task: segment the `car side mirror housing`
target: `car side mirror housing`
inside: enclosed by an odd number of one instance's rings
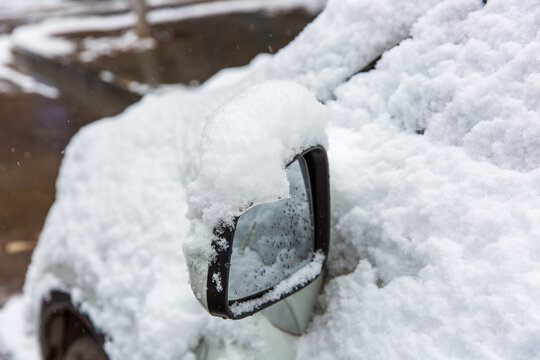
[[[285,168],[289,182],[290,198],[254,205],[233,220],[233,226],[216,224],[212,246],[217,256],[209,263],[206,282],[206,308],[213,315],[231,319],[239,319],[253,314],[291,295],[305,287],[320,276],[327,258],[329,247],[330,205],[329,172],[326,151],[322,146],[315,146],[297,155]]]

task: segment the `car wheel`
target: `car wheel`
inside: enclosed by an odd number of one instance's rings
[[[107,357],[102,348],[101,345],[92,338],[87,336],[83,337],[80,337],[73,342],[69,347],[65,355],[63,360],[107,360]]]
[[[44,300],[42,304],[40,328],[40,346],[43,360],[107,360],[108,358],[103,349],[103,345],[105,341],[104,335],[96,329],[87,315],[79,311],[79,308],[72,304],[69,294],[57,291],[52,291],[50,298]]]

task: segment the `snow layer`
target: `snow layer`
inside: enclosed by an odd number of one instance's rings
[[[12,359],[12,357],[19,359],[40,359],[37,337],[26,336],[25,324],[22,320],[27,310],[27,299],[19,295],[17,295],[10,298],[6,304],[2,307],[0,314],[0,359],[5,360]]]
[[[28,16],[29,10],[31,12],[38,11],[47,12],[65,6],[66,2],[65,0],[5,0],[0,3],[0,19],[5,20],[3,19],[18,18]]]
[[[13,85],[25,92],[35,92],[47,97],[54,97],[58,96],[58,90],[51,86],[39,82],[30,76],[17,71],[11,67],[13,64],[13,58],[11,53],[12,43],[9,35],[0,35],[0,92],[11,92]]]
[[[216,220],[243,206],[240,186],[227,198],[223,191],[230,176],[219,151],[225,133],[240,132],[225,153],[256,141],[256,134],[239,126],[253,124],[252,131],[267,129],[278,138],[263,144],[281,151],[258,162],[241,157],[256,169],[277,171],[262,189],[253,187],[253,201],[286,193],[286,183],[279,166],[296,145],[268,119],[284,124],[277,109],[267,107],[271,88],[295,96],[312,92],[326,101],[332,194],[332,233],[328,267],[330,279],[319,302],[323,312],[315,317],[307,333],[298,339],[297,359],[535,359],[540,352],[540,225],[540,170],[538,161],[540,9],[536,1],[491,0],[484,8],[479,0],[448,0],[435,5],[430,1],[407,2],[330,0],[324,12],[289,46],[275,56],[258,57],[247,69],[222,72],[203,87],[150,96],[118,117],[93,124],[81,131],[68,147],[57,185],[58,198],[50,213],[31,266],[25,288],[30,326],[35,325],[40,297],[55,285],[71,289],[98,326],[113,336],[107,347],[112,359],[187,359],[201,337],[211,344],[237,344],[255,352],[265,337],[253,318],[232,322],[210,317],[198,305],[187,284],[186,260],[180,250],[188,232],[196,238],[198,225],[186,219],[188,195],[186,188],[190,183],[190,216]],[[395,44],[370,72],[357,74],[337,88],[383,50]],[[274,78],[286,78],[302,85],[269,83],[237,96],[251,84]],[[229,165],[241,172],[242,160]],[[253,156],[265,154],[263,145],[258,150]],[[220,200],[212,207],[212,194]],[[279,102],[293,106],[286,97]],[[424,137],[415,132],[425,128]]]
[[[93,38],[95,37],[87,37],[83,39],[82,44],[83,49],[79,55],[80,59],[85,62],[90,62],[101,56],[114,54],[116,52],[128,52],[126,51],[140,52],[154,48],[157,43],[155,39],[150,37],[144,38],[139,38],[133,30],[128,30],[119,36],[103,37]]]
[[[394,1],[390,0],[374,1],[340,0],[330,2],[323,13],[313,21],[293,44],[280,51],[273,59],[267,70],[261,73],[266,77],[293,79],[316,92],[319,98],[324,100],[332,97],[332,90],[353,74],[362,69],[387,49],[409,36],[410,28],[417,18],[439,1],[433,0]]]
[[[215,255],[209,241],[213,238],[213,229],[217,224],[232,225],[234,217],[238,216],[254,204],[283,199],[289,197],[289,185],[284,167],[298,154],[310,147],[327,144],[325,130],[328,117],[322,104],[316,100],[314,95],[298,84],[282,81],[270,81],[249,88],[218,111],[206,124],[201,142],[201,154],[197,176],[190,185],[188,217],[191,221],[191,231],[185,246],[189,258],[195,258],[196,253],[209,260]]]
[[[100,16],[76,16],[50,19],[36,24],[29,24],[17,27],[12,34],[15,45],[29,51],[48,57],[57,57],[69,55],[76,50],[76,44],[61,35],[72,32],[122,30],[133,27],[136,21],[136,15],[130,12],[116,15]],[[216,1],[148,11],[147,19],[150,24],[156,24],[236,12],[254,12],[258,11],[275,12],[283,11],[288,9],[303,8],[309,11],[318,12],[324,4],[324,0],[232,0],[230,1]],[[105,43],[113,50],[119,50],[131,43],[128,35],[123,34],[116,39],[110,37],[101,40],[101,46]],[[87,48],[85,58],[90,59],[101,54],[99,50],[92,54],[92,48]]]
[[[539,40],[540,10],[535,2],[490,1],[482,10],[478,1],[445,1],[413,26],[411,38],[385,54],[374,71],[358,75],[336,91],[337,100],[330,104],[334,125],[329,133],[334,221],[330,270],[337,277],[325,288],[326,313],[314,320],[310,332],[299,341],[299,358],[340,359],[406,358],[533,359],[540,355],[540,308],[537,301],[540,290],[540,187],[540,172],[538,160],[539,92]],[[416,135],[414,130],[426,128],[424,137]]]

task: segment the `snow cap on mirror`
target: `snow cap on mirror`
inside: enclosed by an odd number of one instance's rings
[[[203,272],[214,253],[211,246],[214,227],[219,224],[232,224],[233,219],[254,204],[285,198],[289,196],[289,185],[284,168],[295,156],[304,150],[316,145],[327,146],[327,116],[325,106],[317,101],[314,94],[302,86],[290,81],[268,81],[249,88],[217,111],[208,121],[202,134],[198,176],[189,186],[188,201],[189,205],[188,216],[191,222],[190,231],[183,248],[189,265]]]

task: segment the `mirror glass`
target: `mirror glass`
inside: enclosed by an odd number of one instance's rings
[[[289,277],[312,260],[314,249],[314,231],[311,204],[311,196],[307,169],[304,158],[299,158],[286,168],[286,171],[290,186],[290,198],[268,203],[259,204],[249,209],[239,217],[233,240],[233,246],[229,279],[229,300],[238,300],[271,288]]]

